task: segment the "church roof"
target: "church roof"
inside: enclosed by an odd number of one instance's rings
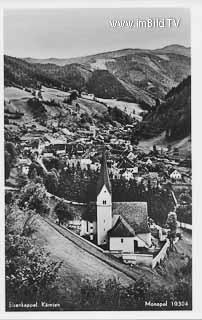
[[[97,185],[97,195],[99,194],[103,187],[105,185],[110,194],[111,194],[112,191],[111,184],[109,177],[108,169],[107,166],[107,162],[105,152],[105,150],[103,150],[103,152],[101,168]]]
[[[120,216],[119,217],[116,222],[112,228],[108,233],[110,237],[133,237],[135,236],[135,232],[134,231],[126,221]]]
[[[128,237],[133,236],[136,234],[146,233],[150,232],[147,221],[148,214],[147,211],[147,202],[112,202],[112,210],[113,222],[114,226],[112,228],[109,232],[110,236],[124,237]],[[97,207],[95,202],[90,202],[87,206],[85,214],[83,216],[84,220],[93,221],[97,221]]]
[[[120,215],[130,227],[134,230],[135,234],[146,233],[150,232],[147,221],[148,214],[147,211],[147,203],[145,202],[113,202],[112,207],[113,216],[114,215]]]

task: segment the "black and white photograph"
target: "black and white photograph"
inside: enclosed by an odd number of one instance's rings
[[[8,8],[3,11],[4,61],[4,116],[5,232],[5,312],[65,311],[193,311],[192,290],[192,192],[191,57],[191,14],[189,8],[146,7],[134,8],[47,8],[39,9]]]

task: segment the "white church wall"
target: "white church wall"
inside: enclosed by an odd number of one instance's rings
[[[134,252],[134,240],[136,240],[138,244],[137,245],[139,248],[146,247],[150,246],[151,242],[151,233],[147,233],[145,234],[141,234],[137,236],[133,237],[110,237],[109,242],[109,246],[110,250],[114,250],[116,251],[120,250],[124,252]],[[149,245],[145,244],[148,243]]]
[[[110,250],[120,250],[124,252],[134,252],[134,240],[136,240],[136,237],[127,237],[123,238],[119,237],[110,237],[109,242],[109,246]]]
[[[112,219],[111,214],[112,216],[111,210],[111,206],[107,205],[105,206],[97,206],[97,230],[98,244],[102,244],[107,242],[107,233],[112,227]]]

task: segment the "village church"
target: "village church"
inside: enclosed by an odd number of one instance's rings
[[[86,223],[87,225],[85,233],[90,234],[97,238],[97,245],[108,245],[109,251],[118,250],[124,252],[132,253],[136,252],[141,248],[150,248],[152,244],[151,241],[151,233],[148,224],[147,202],[112,202],[112,189],[107,166],[105,151],[103,152],[101,168],[97,185],[97,202],[91,202],[88,208],[91,218]]]

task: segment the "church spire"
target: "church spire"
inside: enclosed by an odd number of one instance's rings
[[[97,185],[97,195],[99,194],[103,187],[105,185],[107,189],[110,194],[112,193],[111,182],[110,182],[108,170],[106,157],[105,150],[106,149],[103,149],[102,160],[100,173]]]

